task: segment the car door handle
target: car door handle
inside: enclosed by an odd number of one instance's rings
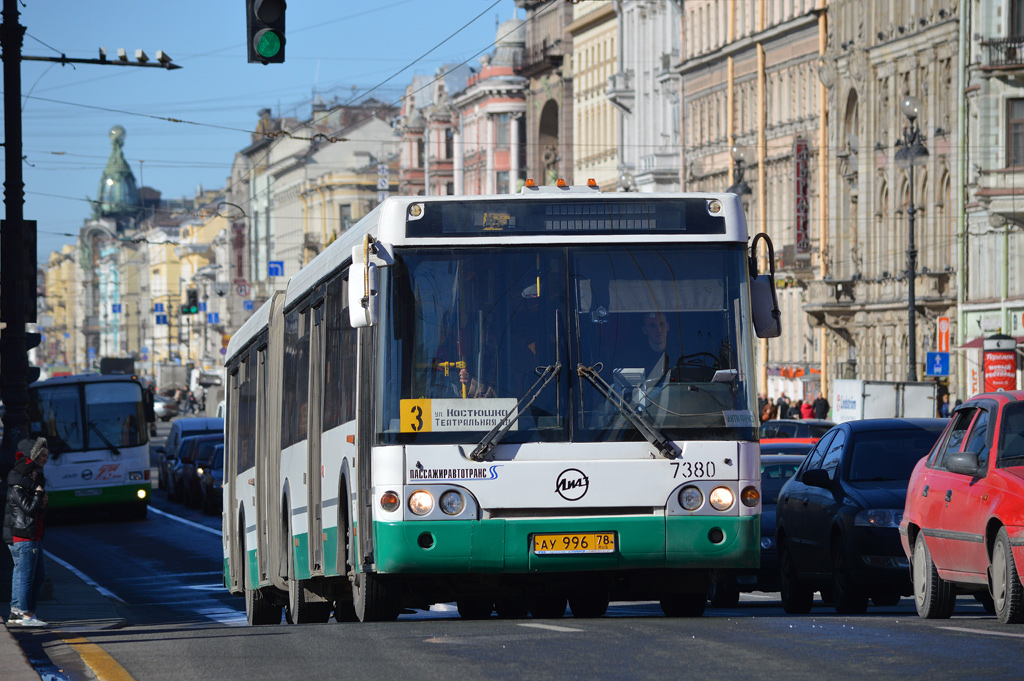
[[[952,494],[952,490],[947,490],[945,497],[945,502],[950,502],[951,500]]]
[[[927,498],[929,490],[929,486],[925,485],[922,491],[922,496]]]

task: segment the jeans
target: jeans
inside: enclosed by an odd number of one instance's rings
[[[34,613],[39,596],[46,577],[45,567],[42,548],[40,541],[21,541],[9,545],[13,560],[12,591],[11,607],[12,611],[16,608],[23,612]]]

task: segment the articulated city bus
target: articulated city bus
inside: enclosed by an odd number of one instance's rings
[[[131,517],[146,518],[151,492],[149,444],[150,424],[154,422],[152,393],[145,388],[138,377],[126,375],[81,374],[53,378],[32,384],[29,389],[29,429],[32,437],[42,436],[47,439],[50,455],[46,468],[46,487],[50,509],[93,507],[121,507],[127,509]]]
[[[231,339],[227,354],[226,450],[223,529],[225,586],[245,596],[249,623],[299,622],[394,619],[404,609],[454,601],[462,617],[561,617],[568,606],[575,616],[601,616],[611,600],[657,599],[668,616],[701,615],[713,569],[758,565],[761,515],[753,337],[779,335],[779,315],[771,274],[756,274],[756,237],[750,245],[739,199],[731,194],[603,194],[591,188],[527,188],[520,195],[469,197],[390,197],[329,246],[251,317]]]

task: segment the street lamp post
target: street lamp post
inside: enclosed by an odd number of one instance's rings
[[[747,159],[747,153],[746,149],[738,144],[733,144],[730,150],[731,156],[734,162],[733,173],[733,184],[726,191],[730,193],[734,193],[740,196],[748,195],[752,193],[751,189],[744,179],[744,170],[743,166]]]
[[[916,338],[916,312],[915,289],[917,252],[915,242],[915,215],[917,211],[914,201],[914,167],[926,164],[929,154],[923,143],[923,137],[917,119],[923,107],[922,103],[917,97],[907,96],[901,101],[900,108],[910,123],[904,128],[900,148],[895,155],[896,166],[907,170],[909,187],[908,218],[907,272],[908,286],[908,381],[917,381]]]

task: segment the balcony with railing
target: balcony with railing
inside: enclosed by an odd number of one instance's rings
[[[1013,36],[1004,38],[990,38],[981,42],[985,52],[982,69],[989,71],[1015,71],[1024,70],[1024,36]]]

